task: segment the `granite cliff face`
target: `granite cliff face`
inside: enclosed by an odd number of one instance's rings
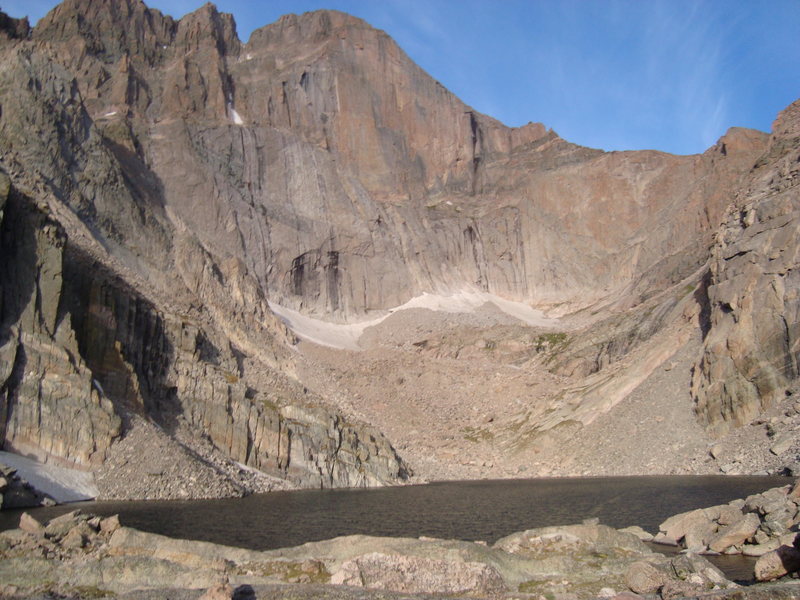
[[[110,445],[124,433],[123,420],[130,413],[148,415],[168,431],[178,427],[178,421],[203,434],[231,459],[302,485],[329,486],[379,485],[405,476],[405,467],[382,435],[366,426],[350,423],[322,406],[268,366],[244,355],[223,332],[193,316],[162,312],[138,290],[80,248],[73,247],[64,229],[47,214],[13,191],[4,205],[2,239],[4,256],[11,258],[3,268],[3,447],[48,461],[89,468],[103,463]],[[248,378],[251,369],[259,373]]]
[[[82,94],[76,77],[54,58],[62,49],[10,37],[3,42],[2,94],[3,182],[2,351],[3,447],[51,461],[87,468],[103,463],[110,445],[125,433],[126,414],[145,414],[168,432],[182,425],[201,433],[231,459],[304,485],[329,486],[377,485],[405,478],[407,470],[384,436],[363,424],[348,422],[282,373],[290,356],[283,343],[288,333],[268,309],[264,292],[239,259],[211,254],[189,230],[168,218],[160,182],[137,149],[130,124],[124,121],[97,126],[87,111],[92,94]],[[87,3],[100,12],[75,18],[77,7],[62,7],[56,12],[82,31],[90,17],[103,32],[122,30],[124,21],[154,16],[139,3]],[[110,50],[99,41],[80,50],[102,53]],[[111,25],[101,19],[111,13],[124,20]],[[126,52],[146,51],[130,39]],[[125,6],[132,10],[128,16],[115,11]]]
[[[710,330],[705,340],[702,358],[695,373],[693,386],[699,416],[717,432],[724,432],[735,426],[747,423],[787,393],[800,374],[798,363],[800,356],[800,275],[797,269],[800,262],[800,102],[795,102],[780,114],[775,122],[766,153],[756,163],[727,213],[726,218],[716,237],[711,263],[708,293],[710,309]]]
[[[704,156],[678,157],[652,152],[607,154],[569,144],[537,123],[513,130],[470,109],[412,63],[387,35],[352,17],[329,11],[286,17],[253,33],[246,45],[238,41],[232,19],[208,5],[177,23],[137,4],[66,2],[38,24],[31,37],[51,49],[56,60],[73,74],[86,112],[102,135],[137,155],[161,187],[156,193],[171,222],[191,230],[212,253],[239,258],[273,302],[339,320],[397,306],[422,292],[478,289],[533,303],[586,305],[648,272],[658,286],[680,269],[696,268],[697,253],[721,218],[735,175],[750,165],[764,141],[759,133],[736,130]],[[79,28],[71,15],[83,13]]]
[[[569,343],[509,328],[498,339],[510,367],[524,370],[528,388],[543,380],[555,386],[519,402],[497,437],[522,460],[568,440],[623,400],[702,328],[705,338],[691,388],[701,420],[714,432],[748,421],[797,378],[795,255],[796,106],[782,115],[772,136],[736,127],[701,156],[673,156],[653,151],[607,153],[570,144],[539,123],[512,129],[471,109],[418,68],[386,34],[349,15],[328,11],[286,16],[239,41],[233,19],[208,4],[177,21],[135,0],[67,0],[31,29],[26,22],[0,18],[0,178],[3,262],[0,266],[0,438],[5,448],[88,469],[103,465],[136,416],[151,420],[168,437],[199,436],[229,459],[305,486],[377,485],[405,480],[411,471],[379,429],[401,438],[411,429],[400,409],[404,377],[388,376],[401,362],[388,361],[376,387],[353,353],[336,369],[318,368],[269,305],[342,324],[372,318],[425,293],[484,293],[548,311],[569,334]],[[465,349],[431,337],[407,340],[425,358],[437,346],[436,360],[457,360],[460,385],[482,376]],[[407,392],[431,404],[459,388],[434,382]],[[456,410],[477,410],[480,394]]]

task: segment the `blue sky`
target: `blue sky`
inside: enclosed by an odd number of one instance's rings
[[[734,125],[768,131],[777,112],[800,96],[800,0],[218,0],[218,9],[235,14],[240,38],[246,40],[253,29],[272,22],[285,13],[331,8],[354,14],[390,34],[417,63],[469,105],[512,126],[538,120],[572,142],[608,150],[652,148],[682,154],[702,152]],[[18,17],[27,14],[35,21],[57,3],[49,0],[0,0],[1,10]],[[150,0],[148,4],[177,18],[199,7],[203,0]]]

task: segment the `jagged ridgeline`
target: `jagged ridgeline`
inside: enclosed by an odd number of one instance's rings
[[[700,421],[718,434],[747,421],[780,396],[798,375],[797,218],[797,104],[784,111],[772,136],[735,128],[703,155],[675,156],[653,151],[607,153],[571,144],[539,123],[512,129],[469,108],[413,63],[386,34],[353,17],[332,10],[287,16],[239,41],[233,18],[208,4],[177,21],[134,0],[66,0],[31,29],[26,22],[0,17],[0,189],[2,262],[0,266],[0,435],[4,448],[81,468],[101,467],[138,415],[156,423],[167,437],[190,431],[235,461],[304,486],[382,485],[407,479],[411,471],[379,429],[343,413],[299,375],[293,337],[268,303],[341,324],[398,306],[425,292],[477,291],[533,305],[559,315],[577,313],[590,325],[602,317],[598,330],[559,351],[547,368],[565,377],[588,378],[660,334],[679,318],[702,329],[705,340],[692,385]],[[586,425],[617,402],[583,402],[590,386],[574,385],[546,420],[529,425],[536,436],[566,422]]]

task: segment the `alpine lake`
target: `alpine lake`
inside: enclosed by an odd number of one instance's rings
[[[42,522],[77,508],[84,512],[104,516],[118,514],[123,525],[164,535],[260,550],[279,548],[350,534],[414,537],[423,536],[476,541],[483,540],[490,544],[510,533],[544,526],[570,524],[596,518],[604,524],[617,528],[638,525],[653,534],[667,517],[690,510],[720,504],[794,482],[791,478],[776,476],[643,476],[457,481],[368,489],[306,490],[255,495],[235,499],[172,501],[101,501],[77,503],[27,510]],[[729,577],[743,582],[752,576],[753,559],[739,556],[719,556],[712,559]],[[16,528],[22,510],[0,511],[0,529]],[[653,544],[654,549],[669,552],[676,550]]]

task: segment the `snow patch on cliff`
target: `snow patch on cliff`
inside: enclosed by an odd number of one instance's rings
[[[50,496],[59,503],[81,501],[94,499],[99,493],[94,481],[94,475],[90,472],[46,464],[12,453],[0,451],[0,462],[17,470],[17,474],[23,479],[29,482],[33,487]]]
[[[419,308],[452,313],[471,313],[476,311],[487,303],[493,304],[503,312],[531,326],[549,328],[559,327],[560,323],[559,319],[545,317],[544,313],[524,303],[504,299],[485,292],[463,291],[451,295],[424,293],[397,307],[387,310],[378,318],[352,323],[335,323],[312,317],[270,301],[270,308],[297,336],[305,340],[329,347],[357,351],[362,349],[359,340],[365,329],[380,323],[393,313],[408,309]]]
[[[341,349],[361,351],[358,341],[365,329],[382,321],[388,314],[372,320],[355,323],[333,323],[305,315],[295,310],[282,306],[270,301],[269,304],[271,309],[298,337],[321,345]]]
[[[230,103],[229,106],[230,117],[233,123],[237,125],[244,125],[244,121],[237,111],[233,107]]]

